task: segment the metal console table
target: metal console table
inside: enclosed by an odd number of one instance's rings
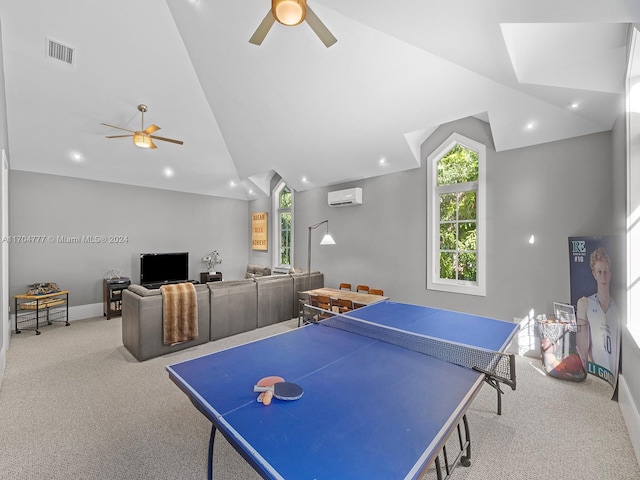
[[[64,290],[53,293],[40,295],[34,295],[20,294],[14,296],[15,306],[15,334],[21,333],[21,329],[35,329],[36,336],[40,334],[39,328],[42,316],[47,325],[51,325],[54,322],[64,322],[65,326],[69,326],[68,301],[69,290]]]

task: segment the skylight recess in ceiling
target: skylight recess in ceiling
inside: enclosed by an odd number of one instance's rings
[[[73,66],[75,57],[75,51],[73,48],[51,39],[47,37],[46,42],[47,44],[46,49],[47,47],[46,53],[48,58],[55,59]]]

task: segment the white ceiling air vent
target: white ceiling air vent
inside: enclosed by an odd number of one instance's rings
[[[72,65],[74,64],[75,52],[73,48],[48,38],[46,40],[46,53],[47,57]]]
[[[336,191],[332,192],[328,192],[328,204],[334,207],[343,206],[358,205],[362,205],[362,188],[358,187],[344,190]]]

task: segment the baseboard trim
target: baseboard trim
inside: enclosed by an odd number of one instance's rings
[[[69,321],[78,320],[103,316],[104,312],[102,303],[98,303],[94,304],[90,304],[77,306],[69,306]]]
[[[0,388],[1,390],[6,364],[6,350],[4,347],[0,349]]]
[[[618,385],[619,389],[619,396],[618,400],[623,419],[625,423],[638,463],[640,464],[640,414],[638,408],[631,395],[623,375],[619,375]]]

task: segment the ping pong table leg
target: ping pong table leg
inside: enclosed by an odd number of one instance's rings
[[[465,432],[463,437],[460,423],[456,426],[458,437],[460,450],[455,459],[452,463],[449,462],[446,444],[445,444],[434,460],[437,480],[449,480],[458,463],[465,467],[469,467],[471,464],[471,444],[469,424],[465,413],[462,418],[462,423]],[[442,466],[440,460],[440,452],[443,456],[444,468],[444,477],[443,475]]]
[[[436,476],[437,480],[443,480],[441,466],[440,467],[439,455],[435,457]]]
[[[498,382],[496,379],[490,376],[486,376],[485,378],[485,382],[492,386],[496,391],[497,393],[497,414],[501,416],[502,404],[502,397],[503,391],[502,391]]]
[[[458,435],[460,446],[461,452],[466,450],[466,455],[462,455],[460,458],[460,464],[466,467],[470,466],[471,452],[471,445],[470,432],[467,418],[465,413],[462,419],[464,427],[465,433],[465,441],[463,441],[459,423],[457,427],[458,431]]]
[[[213,423],[212,426],[209,443],[208,453],[208,457],[207,476],[208,480],[213,480],[213,453],[214,443],[216,428]]]

